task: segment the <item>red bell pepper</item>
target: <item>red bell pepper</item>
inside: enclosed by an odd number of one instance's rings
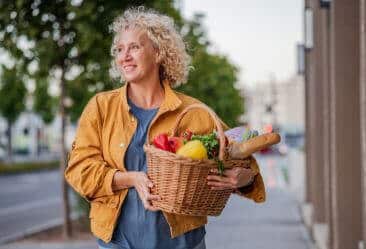
[[[172,152],[176,153],[178,149],[184,145],[184,138],[182,137],[170,137],[168,138],[170,146],[172,150]]]
[[[156,147],[163,150],[172,152],[173,151],[171,147],[169,142],[168,135],[164,133],[163,133],[161,134],[160,134],[154,138],[153,143],[155,146]]]

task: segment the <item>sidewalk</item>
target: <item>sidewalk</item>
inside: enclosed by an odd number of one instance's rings
[[[208,249],[270,249],[274,248],[281,249],[313,249],[311,243],[308,233],[301,220],[298,204],[292,195],[284,190],[277,188],[267,190],[267,201],[262,204],[256,204],[245,200],[240,197],[233,196],[222,214],[219,218],[210,218],[207,228],[206,244]]]
[[[94,241],[74,241],[76,242],[56,243],[12,243],[7,245],[1,246],[0,247],[2,249],[97,249],[96,242]]]

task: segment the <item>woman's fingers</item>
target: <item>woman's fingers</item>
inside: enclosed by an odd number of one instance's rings
[[[152,181],[150,180],[146,174],[141,172],[140,175],[139,182],[135,187],[143,204],[145,209],[151,211],[159,211],[160,209],[153,206],[151,202],[152,201],[160,201],[161,197],[160,196],[151,194],[151,189],[154,185]]]
[[[150,211],[156,211],[161,210],[157,208],[152,205],[151,201],[155,200],[156,201],[162,200],[161,199],[161,197],[157,195],[154,195],[148,194],[144,200],[143,202],[145,209],[149,210]]]
[[[228,176],[212,175],[208,175],[207,178],[208,182],[207,183],[211,188],[211,189],[215,190],[234,189],[235,187],[235,183],[232,178],[226,177]]]
[[[151,180],[147,179],[146,183],[147,185],[147,187],[152,188],[154,185]]]
[[[159,211],[160,209],[153,206],[148,202],[145,204],[144,205],[145,209],[151,211],[156,212],[154,211]]]
[[[154,195],[150,193],[150,190],[148,186],[145,186],[144,190],[143,191],[143,196],[140,198],[143,200],[143,204],[145,209],[151,211],[156,211],[160,210],[152,205],[151,201],[160,201],[161,199],[161,197],[157,195]]]
[[[213,175],[208,175],[207,178],[208,181],[216,181],[220,182],[231,183],[231,179],[225,176]]]
[[[146,197],[146,200],[150,201],[155,200],[156,201],[160,201],[161,199],[162,198],[158,195],[154,195],[150,194]]]
[[[210,172],[212,174],[219,174],[219,170],[214,168],[215,169],[211,169]],[[228,170],[224,170],[222,174],[224,176],[228,175],[226,174]]]
[[[232,190],[232,188],[230,187],[211,187],[211,190],[230,190],[228,189]]]
[[[219,181],[210,181],[206,183],[211,187],[211,189],[219,188],[222,189],[233,189],[233,185],[231,183]]]

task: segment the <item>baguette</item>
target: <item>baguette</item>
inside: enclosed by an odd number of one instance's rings
[[[266,133],[250,139],[244,142],[242,142],[230,141],[228,148],[228,152],[230,157],[234,159],[242,159],[246,158],[252,154],[256,152],[266,148],[272,145],[279,143],[281,139],[279,134],[277,133]]]

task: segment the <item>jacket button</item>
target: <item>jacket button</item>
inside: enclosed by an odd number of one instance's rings
[[[122,143],[118,146],[122,148],[126,145],[123,143]]]
[[[132,116],[131,121],[134,122],[135,120],[134,116],[133,118]]]

